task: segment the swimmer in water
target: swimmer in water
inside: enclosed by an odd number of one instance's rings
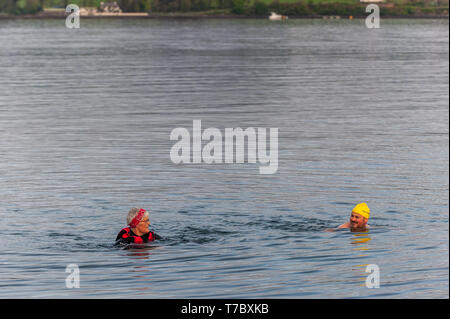
[[[352,231],[364,231],[368,229],[369,227],[367,224],[370,214],[370,210],[366,203],[358,203],[353,209],[350,218],[349,222],[343,224],[338,227],[338,229],[344,228],[348,228]]]
[[[161,237],[148,229],[150,224],[149,217],[149,213],[144,209],[140,208],[132,208],[129,212],[127,218],[127,223],[130,227],[123,228],[119,233],[116,239],[116,245],[125,244],[140,244],[150,242],[156,240],[161,239]]]

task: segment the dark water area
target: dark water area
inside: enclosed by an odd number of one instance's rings
[[[80,30],[66,29],[63,20],[0,20],[0,227],[1,231],[0,270],[0,298],[448,298],[449,136],[449,20],[381,20],[381,29],[367,29],[363,21],[293,20],[283,23],[260,20],[82,20]],[[180,126],[192,131],[193,120],[202,120],[202,128],[278,128],[278,171],[271,175],[259,175],[260,164],[174,164],[170,159],[171,131]],[[128,209],[142,206],[150,211],[151,229],[164,238],[138,248],[122,249],[113,246],[115,237],[125,225]],[[371,209],[369,232],[323,231],[346,222],[355,203],[366,202]],[[66,289],[66,268],[70,263],[80,266],[80,288]],[[365,285],[368,264],[377,264],[380,271],[380,288],[368,289]]]

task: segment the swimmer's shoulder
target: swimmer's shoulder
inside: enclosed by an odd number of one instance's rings
[[[345,223],[341,225],[334,228],[328,228],[324,230],[327,232],[333,232],[337,230],[338,229],[350,228],[350,226],[348,222],[346,223]]]

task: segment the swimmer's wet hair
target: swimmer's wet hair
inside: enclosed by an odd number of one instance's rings
[[[136,208],[136,207],[129,210],[127,217],[127,225],[129,225],[137,214],[139,212],[140,208]],[[142,218],[149,217],[149,214],[147,210]]]

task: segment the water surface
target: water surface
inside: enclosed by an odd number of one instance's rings
[[[80,30],[67,30],[63,20],[0,20],[0,226],[1,230],[0,278],[1,298],[444,298],[448,298],[448,213],[449,43],[448,20],[382,20],[382,29],[366,29],[363,21],[289,20],[287,24],[260,20],[82,20]],[[170,132],[178,126],[191,130],[194,119],[202,120],[203,128],[262,127],[279,129],[279,168],[275,175],[259,175],[259,164],[174,165],[170,159]],[[128,210],[135,206],[150,209],[151,228],[165,238],[142,249],[119,250],[112,245],[117,234],[124,225]],[[346,222],[353,205],[364,200],[372,210],[369,233],[329,232],[323,230]],[[369,289],[364,286],[367,264],[379,265],[381,282],[379,289]],[[77,264],[80,269],[80,289],[66,289],[66,265]]]

